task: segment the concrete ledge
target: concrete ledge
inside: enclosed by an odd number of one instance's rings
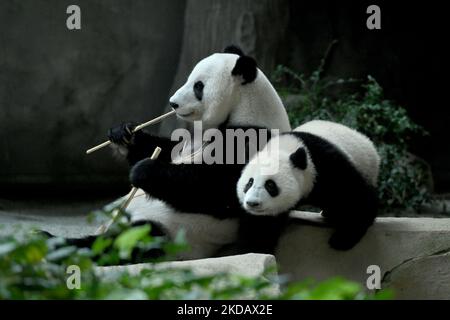
[[[292,280],[301,280],[307,278],[322,280],[336,276],[341,276],[359,282],[365,287],[368,276],[367,267],[371,265],[376,265],[380,267],[382,276],[382,287],[392,287],[396,292],[396,299],[450,299],[450,229],[450,219],[420,218],[378,218],[360,243],[350,251],[342,252],[331,249],[328,245],[328,240],[333,230],[323,226],[299,225],[291,225],[281,238],[276,254],[280,273],[290,275]],[[293,216],[316,222],[322,221],[320,215],[312,213],[294,212]]]
[[[361,242],[353,250],[342,252],[331,249],[328,245],[328,239],[332,232],[330,228],[320,225],[298,224],[289,226],[281,238],[276,254],[279,273],[290,276],[291,281],[300,281],[311,278],[321,281],[338,275],[360,283],[364,288],[368,277],[367,266],[376,265],[381,268],[381,287],[394,289],[396,299],[450,299],[450,219],[416,218],[378,218]],[[207,275],[226,272],[250,276],[262,276],[267,269],[276,270],[275,258],[269,255],[248,254],[227,257],[171,262],[159,264],[157,268],[191,268],[195,273]],[[146,264],[129,266],[119,266],[98,268],[99,272],[106,276],[120,270],[127,270],[132,273],[138,272],[144,268],[152,268],[156,265]],[[291,215],[318,224],[323,222],[319,214],[297,211]]]
[[[384,284],[389,287],[395,288],[397,297],[403,299],[450,299],[450,253],[436,254],[424,257],[415,258],[401,264],[385,274],[384,280]]]
[[[196,275],[205,276],[226,273],[249,277],[261,277],[265,278],[271,275],[276,275],[277,271],[277,264],[274,256],[270,255],[249,253],[249,254],[239,255],[215,258],[183,261],[177,261],[151,264],[151,263],[120,266],[96,267],[96,273],[104,279],[113,280],[118,273],[126,271],[131,274],[136,274],[145,269],[191,269]],[[280,291],[279,285],[275,283],[264,289],[264,292],[271,295],[277,295]],[[247,294],[240,299],[256,299],[252,294]]]
[[[366,271],[369,265],[378,265],[381,269],[382,287],[392,287],[396,292],[396,299],[450,299],[450,218],[378,218],[361,242],[352,250],[345,252],[336,251],[328,247],[328,240],[332,230],[325,227],[300,224],[292,224],[282,236],[276,254],[279,274],[289,274],[292,280],[303,280],[307,278],[322,280],[339,275],[358,282],[365,286],[368,275]],[[93,233],[98,226],[88,224],[84,215],[62,215],[59,209],[51,213],[38,211],[22,212],[9,212],[0,210],[0,234],[17,233],[13,226],[19,222],[25,226],[35,226],[62,236],[75,237]],[[198,272],[232,272],[250,276],[261,275],[264,269],[275,264],[273,256],[248,254],[248,255],[167,263],[166,267],[191,267]],[[292,215],[314,222],[322,222],[321,215],[297,211]],[[134,267],[127,267],[132,271],[144,267],[138,265]]]
[[[173,261],[153,264],[149,263],[121,266],[96,267],[96,269],[99,275],[106,275],[126,270],[131,274],[138,274],[141,270],[150,268],[167,269],[190,269],[195,273],[199,275],[211,275],[223,273],[227,273],[240,275],[250,277],[266,276],[271,274],[275,275],[277,271],[277,267],[275,257],[271,255],[250,253],[248,254],[205,259],[181,261]]]

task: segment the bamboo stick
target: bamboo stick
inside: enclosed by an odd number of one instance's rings
[[[146,127],[157,123],[174,114],[175,114],[175,110],[171,110],[171,111],[151,120],[147,122],[143,123],[139,125],[134,128],[133,133]],[[96,146],[91,148],[86,151],[86,154],[90,154],[98,150],[111,144],[111,141],[106,141]]]
[[[115,210],[112,215],[112,219],[106,223],[103,224],[97,229],[96,234],[101,234],[105,233],[114,222],[119,218],[121,213],[126,210],[126,209],[131,202],[135,195],[138,190],[138,188],[133,186],[133,187],[127,198],[123,203],[120,208]],[[157,159],[162,149],[160,147],[156,147],[150,159],[153,160]]]

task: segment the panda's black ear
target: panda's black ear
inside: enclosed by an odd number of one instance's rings
[[[244,56],[244,54],[240,47],[239,47],[235,45],[230,45],[226,47],[223,52],[225,53],[236,54],[240,56]]]
[[[255,80],[255,79],[257,75],[257,66],[256,62],[253,58],[246,56],[240,56],[237,60],[237,61],[232,71],[232,75],[235,76],[242,76],[243,80],[245,81],[241,84],[243,85],[247,84]]]
[[[301,170],[305,170],[307,166],[307,156],[306,151],[303,147],[299,147],[294,153],[290,155],[290,159],[293,165],[299,169]]]

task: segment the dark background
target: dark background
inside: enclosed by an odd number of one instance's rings
[[[182,84],[197,61],[231,43],[237,44],[256,58],[262,70],[269,75],[277,64],[283,64],[301,72],[311,72],[316,68],[327,47],[333,39],[340,40],[329,60],[326,71],[328,76],[364,78],[370,73],[380,82],[388,98],[404,106],[414,120],[429,130],[430,136],[414,142],[410,150],[430,162],[437,193],[450,192],[450,150],[448,142],[450,121],[447,98],[448,88],[447,12],[442,2],[370,1],[207,0],[167,1],[145,0],[88,0],[84,1],[40,0],[1,0],[0,9],[0,196],[7,194],[38,194],[44,192],[75,193],[85,196],[128,191],[126,165],[113,159],[110,152],[103,150],[87,156],[84,150],[105,140],[107,128],[124,121],[133,120],[143,122],[163,113],[167,107],[168,97]],[[79,4],[82,14],[82,30],[72,32],[66,28],[66,7],[71,4]],[[382,30],[367,30],[366,25],[366,7],[374,3],[381,7]],[[178,124],[174,121],[165,121],[161,126],[153,127],[152,131],[167,134]]]

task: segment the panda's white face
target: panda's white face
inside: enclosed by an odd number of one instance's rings
[[[170,99],[170,103],[180,118],[187,121],[202,121],[203,128],[207,128],[216,127],[227,120],[231,108],[238,97],[236,97],[236,88],[239,84],[239,80],[231,74],[234,67],[239,56],[234,54],[222,53],[216,53],[200,61],[194,68],[188,78],[187,82],[180,88],[175,93]]]
[[[242,207],[248,212],[255,215],[276,215],[285,212],[295,206],[299,199],[300,191],[300,185],[292,169],[288,166],[282,164],[279,168],[279,172],[273,175],[265,174],[260,165],[249,164],[238,182],[238,196]]]
[[[237,187],[237,194],[242,207],[251,214],[260,215],[274,216],[293,209],[296,205],[303,197],[307,196],[312,189],[315,177],[315,169],[305,151],[304,154],[304,164],[300,169],[292,160],[292,156],[298,150],[304,151],[305,149],[299,145],[299,140],[294,137],[288,135],[284,135],[279,138],[277,137],[271,139],[264,149],[253,158],[244,169],[238,182]],[[274,141],[279,145],[274,148]]]

